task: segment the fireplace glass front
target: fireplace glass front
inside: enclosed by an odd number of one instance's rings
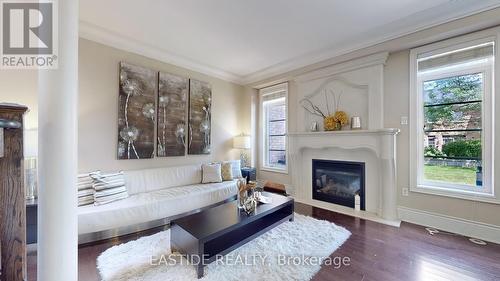
[[[355,196],[357,193],[360,197],[360,209],[365,211],[365,163],[359,162],[337,161],[312,159],[312,195],[313,199],[354,208],[355,206]]]

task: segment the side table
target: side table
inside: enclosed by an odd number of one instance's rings
[[[252,181],[256,181],[256,168],[248,167],[245,167],[241,168],[242,177],[246,179],[248,181],[246,182]]]

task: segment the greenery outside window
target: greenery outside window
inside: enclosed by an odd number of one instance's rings
[[[483,179],[482,170],[482,118],[481,109],[484,85],[484,73],[475,73],[434,79],[422,81],[424,100],[424,162],[423,179],[426,181],[470,186],[472,188],[481,188]]]
[[[466,198],[495,197],[493,186],[493,129],[494,79],[496,40],[493,36],[463,41],[459,38],[418,48],[411,51],[411,130],[411,157],[410,162],[411,190]]]

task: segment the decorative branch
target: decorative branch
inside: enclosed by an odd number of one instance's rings
[[[326,89],[325,88],[324,93],[326,105],[328,116],[331,115],[330,109],[329,107],[329,103]]]
[[[339,111],[340,103],[342,94],[343,94],[341,90],[341,92],[339,96],[338,94],[338,98],[336,94],[333,90],[329,90],[331,95],[332,95],[334,100],[335,112]]]
[[[341,98],[343,94],[343,92],[341,91],[338,97],[337,103],[336,106],[336,111],[339,111],[340,106]]]
[[[307,111],[312,114],[315,115],[319,116],[323,118],[326,118],[326,115],[318,108],[320,107],[315,106],[308,98],[304,98],[301,103],[302,103],[302,107]],[[310,108],[303,104],[303,102],[307,102],[311,108]]]
[[[329,102],[328,93],[333,97],[334,113],[339,111],[342,94],[342,90],[338,96],[332,89],[327,90],[325,88],[324,92],[327,114],[324,113],[318,106],[314,105],[310,99],[309,98],[305,98],[301,100],[301,104],[303,108],[311,114],[325,118],[332,115],[330,108]]]

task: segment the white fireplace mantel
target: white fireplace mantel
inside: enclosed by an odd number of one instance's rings
[[[393,128],[383,128],[385,129],[363,130],[351,130],[327,132],[296,132],[288,134],[292,181],[291,192],[297,200],[310,203],[315,203],[312,197],[311,178],[305,177],[303,171],[312,170],[312,165],[311,160],[304,157],[304,150],[325,150],[325,155],[327,149],[362,150],[369,150],[376,155],[376,165],[379,170],[378,181],[367,183],[366,188],[377,188],[380,195],[376,200],[377,204],[371,212],[371,214],[385,221],[392,222],[398,222],[397,209],[396,168],[396,136],[399,132],[399,129]],[[326,158],[333,160],[332,155]],[[315,202],[322,205],[325,202]]]
[[[367,148],[376,153],[378,157],[385,159],[391,159],[395,157],[395,136],[399,133],[399,129],[393,128],[385,128],[387,129],[363,130],[324,131],[316,132],[293,132],[288,134],[290,151],[292,154],[298,144],[299,148],[315,148],[336,147],[346,149]]]

